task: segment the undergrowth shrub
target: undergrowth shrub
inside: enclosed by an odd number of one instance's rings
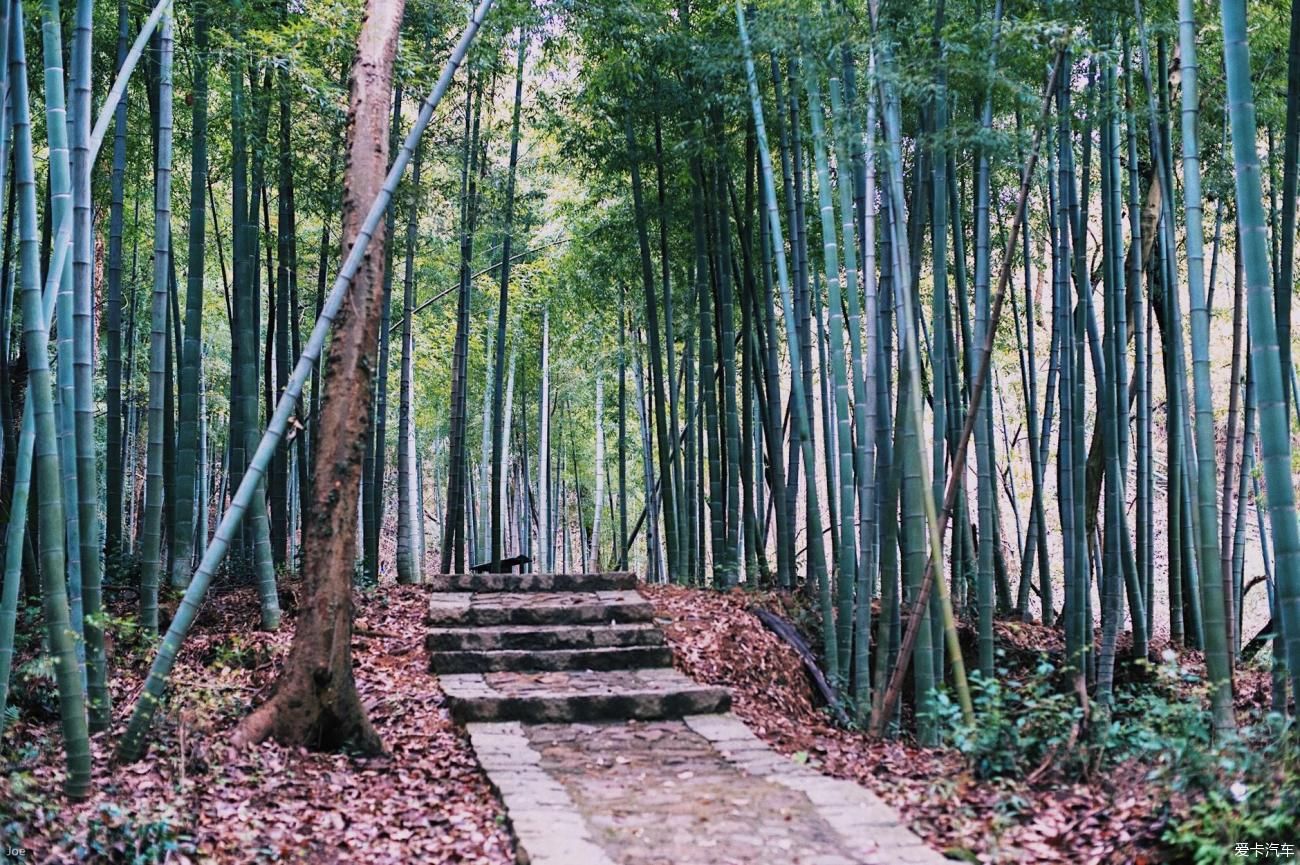
[[[1016,673],[1002,668],[992,680],[973,670],[969,680],[974,711],[973,723],[965,722],[957,703],[943,691],[935,695],[946,741],[963,755],[975,776],[982,780],[1001,777],[1022,778],[1050,759],[1059,766],[1078,764],[1083,758],[1076,735],[1082,711],[1074,694],[1060,689],[1055,680],[1057,669],[1044,658],[1031,670]]]
[[[175,853],[192,852],[192,846],[178,828],[172,815],[163,813],[150,816],[134,815],[112,803],[100,806],[88,822],[85,838],[75,846],[77,857],[86,860],[126,865],[149,865],[166,862]]]
[[[1059,672],[1046,658],[1030,671],[1000,670],[997,681],[972,673],[970,683],[975,712],[973,723],[965,722],[955,701],[941,691],[936,695],[947,743],[963,755],[972,773],[981,780],[1022,781],[1050,761],[1051,775],[1065,780],[1096,779],[1121,764],[1142,766],[1154,800],[1163,802],[1160,842],[1172,861],[1208,865],[1250,858],[1281,857],[1300,855],[1300,738],[1295,723],[1276,713],[1243,724],[1234,736],[1214,737],[1204,681],[1195,670],[1184,665],[1171,652],[1148,683],[1118,685],[1110,712],[1093,705],[1086,736],[1079,735],[1083,712],[1074,693],[1061,688]]]

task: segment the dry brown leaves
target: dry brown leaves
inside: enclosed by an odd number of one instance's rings
[[[893,805],[934,846],[966,861],[1033,863],[1136,863],[1160,861],[1151,854],[1159,805],[1143,790],[1143,769],[1134,766],[1089,784],[1031,785],[1001,781],[975,781],[959,755],[948,749],[923,749],[909,742],[873,740],[862,733],[833,727],[824,711],[815,707],[813,693],[796,653],[745,610],[756,603],[785,615],[784,599],[776,595],[713,592],[659,586],[646,588],[674,651],[676,665],[699,681],[731,687],[734,711],[775,748],[787,754],[803,754],[827,775],[856,780]],[[1041,626],[999,625],[999,635],[1015,645],[1040,639]]]
[[[88,861],[75,853],[93,823],[139,824],[162,819],[181,829],[185,849],[171,855],[171,862],[454,863],[501,865],[514,861],[513,843],[503,824],[503,812],[460,730],[451,725],[436,678],[427,671],[422,620],[428,594],[422,588],[389,586],[358,600],[354,661],[360,695],[389,753],[375,759],[284,748],[272,743],[238,752],[224,744],[232,727],[254,703],[266,696],[291,639],[291,623],[276,634],[258,633],[256,599],[247,589],[213,597],[178,659],[168,710],[157,725],[155,742],[146,759],[128,767],[108,768],[112,739],[95,736],[96,792],[89,801],[70,805],[58,794],[62,773],[57,726],[22,723],[5,734],[5,757],[16,754],[19,742],[39,742],[37,754],[13,763],[0,778],[0,802],[26,802],[20,843],[32,852],[27,861],[52,862]],[[142,679],[142,665],[117,673],[114,686],[119,731]],[[127,850],[141,832],[113,834],[117,846]],[[89,861],[109,861],[102,853]]]

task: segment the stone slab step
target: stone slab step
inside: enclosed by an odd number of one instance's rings
[[[511,671],[554,671],[585,670],[600,671],[671,666],[672,652],[667,646],[632,646],[622,647],[548,650],[540,651],[519,650],[483,651],[436,651],[431,653],[431,670],[439,675]]]
[[[670,667],[638,670],[584,671],[533,673],[507,672],[471,673],[440,676],[440,682],[448,697],[452,718],[461,723],[484,721],[518,721],[534,723],[561,723],[606,720],[648,720],[728,711],[731,695],[723,688],[701,686]]]
[[[619,591],[567,592],[493,592],[489,593],[455,592],[435,593],[431,595],[426,622],[431,625],[476,627],[519,624],[556,625],[619,622],[647,622],[653,619],[653,606],[635,590]]]
[[[636,574],[629,572],[608,572],[604,573],[545,574],[535,573],[494,573],[442,574],[432,577],[430,584],[434,592],[518,592],[603,591],[631,590],[636,588],[637,582]]]
[[[426,635],[426,647],[430,652],[451,651],[504,651],[508,650],[533,651],[627,647],[656,647],[665,645],[665,639],[661,631],[651,623],[613,623],[604,625],[562,625],[558,626],[514,625],[487,627],[458,627],[433,629]]]

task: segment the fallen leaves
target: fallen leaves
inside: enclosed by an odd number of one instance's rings
[[[502,806],[483,775],[462,732],[450,723],[436,678],[427,672],[422,619],[428,595],[421,587],[389,586],[357,597],[359,623],[367,636],[354,644],[358,691],[389,753],[376,759],[315,753],[269,743],[242,751],[225,745],[232,726],[267,693],[290,644],[292,622],[276,634],[259,633],[255,592],[243,589],[213,597],[178,659],[167,710],[156,726],[153,746],[144,760],[115,770],[107,765],[113,739],[95,736],[96,792],[88,802],[66,803],[57,793],[62,771],[56,723],[24,721],[10,727],[0,750],[8,770],[0,779],[0,823],[14,823],[18,842],[37,862],[105,861],[85,854],[86,841],[97,831],[122,845],[151,827],[165,826],[169,846],[153,861],[242,863],[265,862],[457,863],[497,865],[514,862],[513,842],[504,826]],[[123,724],[148,659],[143,656],[113,670],[116,726]],[[127,815],[109,826],[102,814],[107,807]]]
[[[990,863],[1073,863],[1099,865],[1160,860],[1153,853],[1163,807],[1147,792],[1141,767],[1130,766],[1089,784],[1045,784],[1038,786],[1002,780],[976,782],[957,753],[946,749],[924,749],[902,740],[873,740],[861,733],[834,726],[817,702],[795,651],[770,632],[746,608],[755,604],[789,616],[781,595],[735,591],[725,594],[665,586],[645,587],[674,652],[675,664],[698,681],[730,687],[734,711],[774,748],[829,775],[858,781],[898,809],[914,830],[953,859]],[[1061,641],[1056,630],[1016,623],[998,623],[999,638],[1010,644],[1010,654]]]

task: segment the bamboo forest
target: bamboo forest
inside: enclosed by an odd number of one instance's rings
[[[476,865],[814,865],[1295,862],[1300,844],[1300,454],[1300,0],[73,0],[0,0],[0,863],[472,863]]]

